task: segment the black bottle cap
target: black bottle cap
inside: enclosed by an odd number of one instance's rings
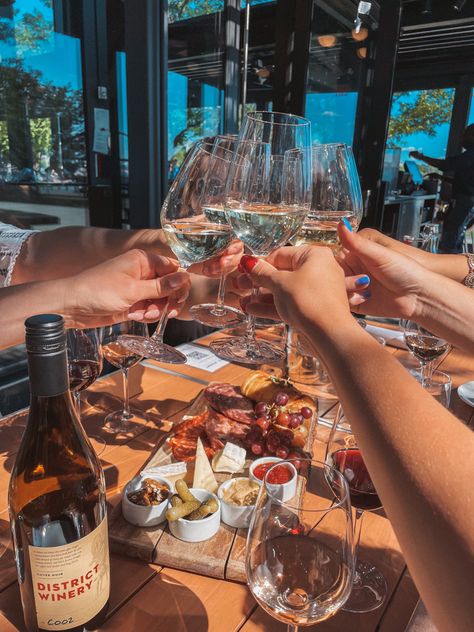
[[[28,318],[25,322],[25,339],[27,352],[31,354],[35,354],[47,356],[63,352],[66,347],[66,336],[63,317],[56,314],[40,314]]]

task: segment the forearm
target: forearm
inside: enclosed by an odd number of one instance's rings
[[[412,318],[425,328],[443,338],[452,344],[469,353],[474,353],[474,330],[472,326],[472,316],[474,312],[474,291],[458,282],[435,273],[427,272],[418,298],[416,312]]]
[[[443,171],[445,167],[445,160],[441,159],[434,158],[423,155],[422,156],[421,160],[429,165],[434,167]]]
[[[143,249],[168,256],[171,252],[167,245],[161,230],[146,229],[132,231],[90,227],[65,227],[50,231],[34,233],[24,245],[16,263],[12,280],[13,284],[60,278],[73,275],[79,272],[134,248]]]
[[[346,325],[317,327],[309,321],[303,325],[304,334],[313,341],[332,378],[345,412],[352,425],[374,482],[400,543],[409,566],[422,596],[440,630],[469,629],[474,615],[474,608],[470,594],[474,576],[474,536],[472,530],[474,515],[473,465],[474,435],[419,386],[402,365],[356,324],[348,320]]]
[[[0,294],[1,314],[0,337],[0,349],[22,342],[24,338],[24,320],[33,314],[48,313],[58,313],[64,315],[66,310],[65,305],[65,283],[64,280],[41,282],[18,285],[2,289]]]

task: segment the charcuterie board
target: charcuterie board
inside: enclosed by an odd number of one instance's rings
[[[221,522],[217,533],[209,539],[199,542],[187,542],[176,538],[171,533],[167,522],[148,528],[134,526],[124,519],[120,502],[112,511],[109,522],[109,537],[111,550],[117,553],[142,559],[149,563],[171,567],[213,577],[241,582],[245,582],[245,550],[247,529],[236,529]],[[179,478],[183,478],[191,486],[195,470],[192,456],[198,434],[202,439],[209,461],[214,464],[224,438],[224,432],[234,440],[241,440],[242,428],[247,412],[241,402],[234,395],[230,386],[226,395],[225,385],[216,385],[215,390],[229,406],[232,415],[240,420],[227,419],[228,424],[210,403],[219,407],[220,401],[215,402],[214,384],[201,392],[174,424],[172,429],[155,447],[139,472],[161,471],[164,467],[167,477],[173,483]],[[304,443],[298,448],[301,453],[311,453],[317,421],[317,404],[313,401],[312,405],[313,415],[305,425]],[[248,477],[248,468],[256,456],[249,447],[246,460],[240,473],[215,472],[215,479],[219,485],[233,476]],[[169,466],[183,461],[187,463],[186,472],[173,473]]]

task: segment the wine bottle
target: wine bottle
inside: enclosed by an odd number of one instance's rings
[[[96,629],[106,616],[110,591],[110,574],[104,477],[100,463],[81,425],[69,392],[65,333],[63,318],[57,315],[37,315],[25,321],[31,399],[28,420],[11,476],[9,490],[9,509],[19,584],[25,621],[28,632],[63,630],[78,632]]]

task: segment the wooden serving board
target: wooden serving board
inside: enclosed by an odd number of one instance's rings
[[[222,522],[216,535],[206,541],[195,543],[184,542],[174,537],[170,532],[166,522],[155,527],[145,528],[133,526],[122,517],[121,502],[115,502],[109,518],[109,539],[111,550],[116,553],[142,559],[148,563],[156,564],[217,578],[246,583],[245,564],[245,554],[247,530],[232,528]],[[149,468],[168,464],[173,461],[171,451],[166,442],[166,437],[159,441],[139,472]],[[206,406],[202,391],[197,397],[175,422],[175,427],[184,418],[200,414]],[[312,421],[305,449],[311,452],[317,426],[317,410]],[[216,472],[215,476],[219,483],[233,476],[230,474]],[[188,464],[188,470],[185,479],[191,485],[193,473],[193,464]],[[244,472],[235,476],[248,476],[248,467]]]

